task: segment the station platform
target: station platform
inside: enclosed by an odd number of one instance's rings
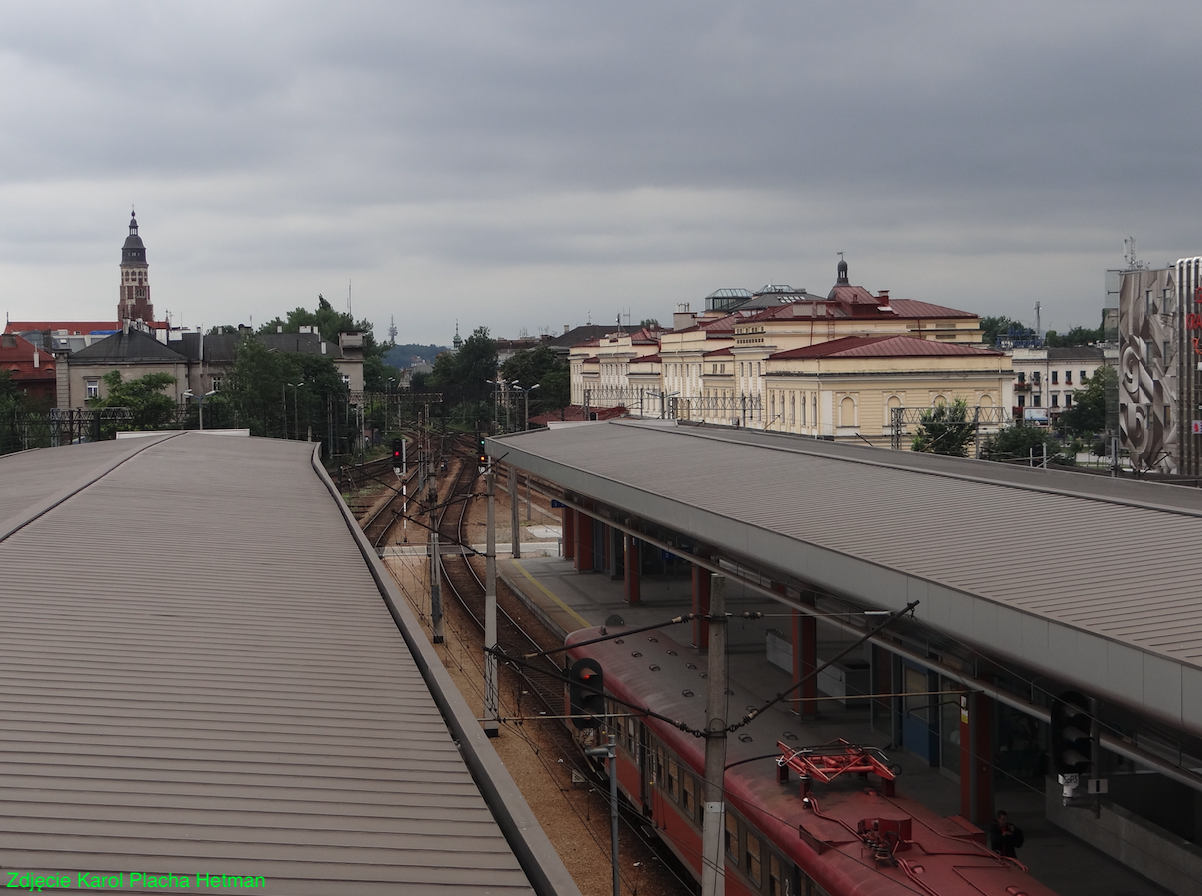
[[[577,572],[568,558],[547,555],[556,544],[521,543],[522,559],[503,555],[498,545],[497,575],[560,637],[578,629],[616,623],[615,616],[631,627],[664,623],[665,633],[685,649],[704,654],[691,646],[690,624],[671,625],[671,618],[691,612],[691,583],[687,577],[643,578],[640,583],[641,601],[633,606],[624,602],[622,581],[600,572]],[[1171,892],[1139,876],[1115,860],[1046,821],[1043,792],[1023,785],[1006,788],[999,782],[996,802],[1026,834],[1019,856],[1035,878],[1064,896],[1171,896]],[[886,734],[872,728],[867,708],[846,707],[837,699],[822,693],[821,684],[818,718],[805,723],[810,742],[818,745],[839,737],[884,749],[903,769],[897,788],[944,816],[960,813],[960,784],[946,771],[930,767],[926,759],[894,748]],[[726,594],[727,613],[762,612],[762,619],[731,618],[728,633],[730,677],[766,699],[790,688],[791,675],[768,661],[766,643],[771,630],[787,631],[792,617],[788,608],[743,588],[739,582],[729,581]],[[831,657],[852,642],[839,628],[819,625],[818,657]]]

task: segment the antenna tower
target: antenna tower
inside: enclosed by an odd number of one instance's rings
[[[395,324],[395,315],[390,315],[390,325],[388,331],[390,342],[395,345],[398,333],[398,329]]]

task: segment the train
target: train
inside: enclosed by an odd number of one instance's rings
[[[780,703],[728,737],[724,786],[725,826],[722,839],[725,862],[725,894],[741,896],[1055,896],[1054,892],[1034,879],[1015,858],[1003,858],[986,847],[984,832],[959,816],[943,818],[920,803],[896,792],[894,780],[900,771],[880,749],[841,741],[807,744],[805,723]],[[616,736],[618,789],[685,867],[700,882],[704,787],[705,739],[639,710],[647,709],[696,731],[704,729],[707,686],[705,660],[658,629],[623,634],[621,625],[573,631],[565,641],[569,667],[589,658],[602,670],[605,715],[577,734],[582,747],[603,745],[611,733]],[[733,681],[728,684],[728,706],[737,719],[764,701]]]

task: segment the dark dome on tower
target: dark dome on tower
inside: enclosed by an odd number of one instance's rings
[[[135,216],[132,212],[129,228],[129,233],[122,249],[122,264],[146,264],[145,248],[143,242],[138,234],[138,224]]]
[[[837,285],[848,285],[848,266],[845,260],[841,259],[838,263],[837,268]]]

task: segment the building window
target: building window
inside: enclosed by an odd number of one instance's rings
[[[1072,393],[1067,393],[1065,396],[1065,407],[1068,408],[1072,407],[1072,400],[1073,396]]]
[[[85,384],[86,386],[86,397],[90,399],[99,397],[99,379],[88,379]]]
[[[1032,407],[1042,407],[1042,397],[1041,393],[1034,393],[1033,398]]]
[[[1025,384],[1026,380],[1026,371],[1021,371],[1017,373],[1017,381],[1021,384]]]
[[[1025,400],[1026,396],[1022,394],[1016,395],[1018,407],[1025,407]]]
[[[1087,373],[1084,369],[1078,372],[1080,373],[1079,380],[1080,383],[1084,383],[1087,378]]]
[[[342,374],[342,380],[343,384],[349,388],[350,384],[350,377],[346,374]]]
[[[1051,384],[1059,384],[1059,372],[1054,369],[1051,373]]]
[[[1065,370],[1065,379],[1064,381],[1066,385],[1072,385],[1072,374],[1071,370]]]
[[[1059,407],[1059,394],[1051,394],[1051,407]]]
[[[222,376],[213,376],[212,379],[212,385],[211,387],[213,391],[220,391]]]
[[[855,401],[850,397],[845,397],[840,403],[840,426],[847,427],[851,427],[856,425],[856,412]]]

